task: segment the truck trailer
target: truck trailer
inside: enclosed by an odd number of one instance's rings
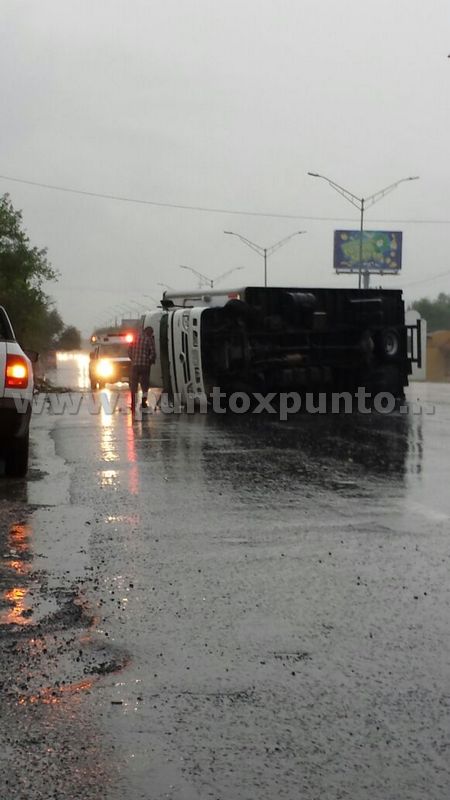
[[[306,392],[355,392],[362,386],[371,395],[381,392],[390,393],[399,399],[403,397],[413,361],[420,362],[420,332],[417,326],[406,324],[402,290],[277,287],[244,287],[228,291],[164,292],[160,307],[145,315],[144,327],[151,325],[154,330],[157,360],[151,371],[151,384],[184,403],[193,398],[206,402],[215,388],[228,395],[237,392],[257,393]]]

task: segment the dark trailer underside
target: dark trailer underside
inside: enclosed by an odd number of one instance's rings
[[[411,362],[408,356],[404,306],[401,290],[366,289],[282,288],[248,287],[241,295],[242,299],[229,301],[224,307],[207,309],[202,316],[202,362],[204,379],[208,389],[218,385],[224,391],[274,392],[287,391],[354,391],[361,385],[372,394],[383,391],[390,391],[397,397],[402,397],[411,371]]]

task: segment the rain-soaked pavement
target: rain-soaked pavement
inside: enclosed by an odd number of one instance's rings
[[[0,479],[0,797],[5,800],[163,800],[298,800],[428,800],[448,798],[450,789],[450,490],[450,386],[412,385],[408,397],[425,405],[423,415],[298,416],[283,423],[270,416],[171,415],[156,413],[133,424],[126,413],[51,414],[48,408],[33,418],[33,463],[28,482]]]

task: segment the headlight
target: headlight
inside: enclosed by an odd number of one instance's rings
[[[112,361],[105,359],[101,359],[96,368],[96,373],[98,377],[104,378],[108,378],[112,376],[114,372],[114,367]]]

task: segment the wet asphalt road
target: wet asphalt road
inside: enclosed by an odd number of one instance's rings
[[[0,481],[0,666],[1,698],[0,796],[4,800],[59,798],[63,800],[271,800],[275,798],[314,800],[415,800],[448,798],[450,782],[450,527],[450,386],[414,386],[408,396],[436,406],[434,414],[399,416],[301,416],[283,423],[267,416],[150,415],[134,425],[126,414],[35,415],[33,426],[33,463],[28,482]]]

